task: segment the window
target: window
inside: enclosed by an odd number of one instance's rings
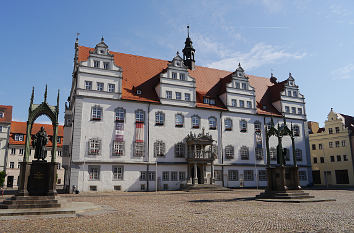
[[[339,127],[335,127],[336,134],[337,132],[338,134],[340,130]]]
[[[334,156],[330,156],[330,158],[331,162],[335,162],[335,157]]]
[[[94,138],[89,140],[89,147],[88,154],[91,155],[98,155],[100,152],[101,144],[101,140],[96,138]]]
[[[125,145],[124,141],[113,141],[113,156],[124,156],[125,146]]]
[[[245,101],[241,100],[239,102],[239,107],[243,108],[244,106],[244,102]]]
[[[241,160],[248,160],[249,158],[249,151],[248,147],[244,146],[242,146],[240,150]]]
[[[252,108],[252,102],[251,101],[247,101],[247,108]]]
[[[300,130],[298,125],[294,125],[293,128],[294,136],[300,136]]]
[[[179,74],[180,80],[185,81],[185,74],[181,73]]]
[[[166,98],[168,99],[172,99],[172,91],[166,91]]]
[[[343,155],[343,161],[348,161],[348,159],[347,155]]]
[[[159,111],[155,113],[155,125],[164,125],[165,115],[163,112]]]
[[[92,109],[92,120],[101,120],[102,118],[102,108],[98,106],[93,106]]]
[[[256,160],[262,160],[263,158],[263,152],[262,148],[258,147],[256,148],[255,149]]]
[[[108,84],[108,91],[111,92],[115,92],[115,84]]]
[[[156,179],[156,172],[154,171],[149,171],[148,174],[148,180],[151,181],[155,181]]]
[[[166,151],[165,143],[163,141],[159,140],[155,142],[154,143],[154,156],[157,157],[161,156],[165,156],[165,149]]]
[[[238,181],[238,170],[228,170],[228,177],[229,181]]]
[[[210,105],[215,105],[215,99],[210,99]]]
[[[333,142],[329,142],[329,148],[333,148]]]
[[[302,115],[302,108],[298,108],[298,114],[301,115]]]
[[[11,154],[16,154],[16,148],[11,148]]]
[[[135,151],[134,156],[139,157],[143,157],[144,155],[144,142],[135,142]]]
[[[318,162],[317,157],[314,157],[313,159],[313,163],[316,164]]]
[[[20,169],[21,168],[21,164],[19,162],[17,168]]]
[[[176,72],[172,72],[172,79],[177,79],[177,73]]]
[[[323,145],[321,144],[318,145],[319,150],[322,150],[323,149]]]
[[[274,161],[275,160],[277,159],[276,156],[277,153],[275,148],[273,147],[269,149],[271,150],[269,151],[270,153],[270,159]]]
[[[125,110],[122,108],[119,108],[115,109],[115,120],[119,122],[124,122],[125,118]]]
[[[292,92],[290,91],[288,91],[288,96],[292,96]]]
[[[104,89],[104,83],[98,82],[97,83],[97,91],[103,91]]]
[[[299,96],[298,95],[297,91],[293,91],[293,96],[295,97]]]
[[[237,89],[240,89],[240,84],[241,83],[237,82],[236,81],[235,86]]]
[[[232,130],[232,120],[230,118],[226,118],[224,121],[225,125],[225,130],[230,131],[228,130]]]
[[[266,170],[258,170],[258,180],[261,181],[267,181],[267,175]]]
[[[184,118],[182,114],[176,114],[175,117],[175,126],[178,127],[183,127],[184,123]]]
[[[108,70],[109,68],[109,62],[104,62],[103,65],[104,65],[104,69]]]
[[[324,157],[320,157],[320,162],[323,163],[324,163]]]
[[[4,118],[4,112],[0,112],[0,118]]]
[[[242,89],[247,89],[247,84],[246,83],[242,83]]]
[[[298,176],[299,174],[299,180],[302,181],[306,181],[307,179],[307,175],[306,171],[299,171],[299,172]]]
[[[145,184],[141,184],[140,187],[141,187],[141,191],[145,191],[146,187],[145,189]]]
[[[229,145],[225,147],[225,155],[226,159],[233,159],[234,157],[234,147],[231,145]]]
[[[341,155],[337,155],[337,162],[341,161]]]
[[[346,143],[346,142],[347,141],[343,140],[341,141],[342,147],[345,147]]]
[[[135,112],[136,122],[144,122],[144,115],[145,115],[143,110],[139,110],[141,109],[138,110]]]
[[[285,106],[285,111],[286,113],[290,113],[290,109],[289,106]]]
[[[57,165],[57,169],[60,170],[61,168],[61,164],[59,162]]]
[[[292,114],[296,114],[296,107],[292,107],[291,110],[292,110]]]
[[[217,129],[216,128],[217,121],[215,117],[210,117],[209,120],[209,129],[213,130]]]
[[[244,180],[247,181],[253,181],[254,179],[254,174],[253,170],[244,170]]]
[[[339,141],[335,141],[335,147],[339,147],[340,146],[340,142]]]
[[[91,90],[92,88],[92,81],[85,81],[85,89],[87,90]]]
[[[178,176],[178,172],[176,171],[171,171],[171,181],[177,181],[178,179],[177,180]]]
[[[214,170],[214,177],[215,181],[221,181],[222,179],[222,170]]]
[[[88,166],[89,178],[89,180],[99,180],[100,176],[99,178],[100,172],[100,167],[98,166]]]
[[[257,121],[256,122],[255,120],[254,125],[255,132],[261,132],[261,122]]]
[[[181,92],[177,92],[175,93],[176,97],[177,100],[181,100]]]
[[[146,181],[147,179],[147,175],[146,171],[142,171],[140,172],[140,176],[139,180],[142,181]],[[144,189],[145,191],[145,188]]]
[[[196,115],[195,115],[193,116],[192,117],[192,128],[199,128],[200,124],[200,117]]]
[[[22,155],[24,154],[24,149],[19,149],[19,154]]]
[[[269,130],[273,127],[273,123],[272,122],[268,122],[267,125],[267,130]]]
[[[4,131],[3,130],[3,126],[0,126],[0,132]]]
[[[184,181],[186,176],[186,173],[184,172],[179,172],[179,179],[180,181]]]
[[[169,172],[167,171],[163,171],[162,176],[162,180],[165,181],[169,181]]]
[[[184,143],[180,142],[180,143],[175,144],[175,157],[179,157],[180,158],[185,156],[185,147]]]
[[[206,97],[204,97],[203,102],[205,104],[209,104],[210,99]]]
[[[14,168],[14,162],[10,162],[10,168]]]
[[[59,151],[58,149],[57,154],[58,156],[62,156],[62,151]]]
[[[247,121],[245,120],[240,120],[240,132],[247,132]]]
[[[190,101],[190,94],[189,93],[185,93],[185,99],[186,101]]]
[[[100,61],[95,60],[94,62],[94,66],[95,68],[99,68],[100,66]]]
[[[113,176],[113,180],[123,180],[124,167],[122,166],[113,166],[112,169]]]
[[[312,150],[316,150],[316,144],[312,144]]]
[[[22,134],[15,134],[15,139],[14,137],[15,141],[23,141],[24,139],[24,135]]]
[[[300,149],[296,149],[295,152],[296,157],[296,161],[302,161],[302,150]]]
[[[236,99],[232,99],[231,101],[232,103],[232,107],[237,107],[237,100]]]
[[[329,134],[333,134],[333,129],[331,128],[329,128]]]

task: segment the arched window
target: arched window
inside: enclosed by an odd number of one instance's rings
[[[192,118],[192,128],[199,128],[200,126],[200,117],[197,115],[193,115]]]
[[[261,122],[257,121],[256,122],[255,120],[254,125],[255,132],[261,132]]]
[[[123,108],[119,107],[120,108],[116,108],[115,111],[115,120],[120,122],[124,122],[125,118],[125,110]]]
[[[91,155],[98,155],[100,154],[101,146],[101,140],[97,138],[91,138],[88,143],[88,154]]]
[[[165,154],[165,143],[163,141],[159,140],[155,142],[154,145],[154,156],[156,157],[160,156],[164,156]]]
[[[97,120],[98,121],[102,119],[102,107],[101,107],[97,105],[96,105],[92,107],[91,115],[91,119],[93,120]]]
[[[227,131],[231,131],[232,129],[232,119],[228,118],[227,117],[224,121],[225,126],[225,130]]]
[[[229,145],[225,147],[225,158],[228,159],[233,159],[234,157],[234,147],[231,145]]]
[[[144,122],[145,115],[143,110],[139,109],[138,110],[137,109],[135,113],[136,121],[137,122]]]
[[[273,147],[271,148],[270,149],[270,160],[274,161],[278,158],[275,157],[277,157],[277,153],[275,148]]]
[[[240,132],[247,132],[247,121],[245,120],[240,120]]]
[[[178,142],[175,146],[175,157],[179,157],[180,158],[185,156],[185,144],[181,142],[179,144]]]
[[[300,130],[298,125],[294,125],[293,128],[294,136],[300,136]]]
[[[209,117],[209,129],[213,130],[216,129],[217,121],[215,117]]]
[[[240,150],[241,161],[242,160],[248,160],[249,158],[249,151],[248,147],[244,146],[242,146]]]
[[[182,114],[176,114],[175,117],[175,126],[178,127],[183,127],[184,123],[184,118]]]
[[[263,158],[263,151],[261,147],[259,147],[255,148],[256,161],[257,160],[262,160]]]
[[[155,125],[164,125],[165,115],[163,112],[159,111],[155,113]]]
[[[296,149],[295,152],[296,157],[296,161],[302,161],[302,150],[300,149]]]

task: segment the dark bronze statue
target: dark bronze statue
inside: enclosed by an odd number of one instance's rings
[[[45,154],[46,149],[46,145],[48,141],[48,139],[46,131],[45,132],[44,127],[41,127],[40,131],[39,131],[36,133],[32,142],[32,146],[36,149],[35,150],[34,158],[38,160],[44,160],[46,157],[46,152]]]

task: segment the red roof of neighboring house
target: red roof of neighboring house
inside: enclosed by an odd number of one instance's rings
[[[169,61],[121,53],[109,51],[114,55],[114,60],[115,64],[123,69],[122,92],[122,99],[160,103],[160,102],[155,90],[155,86],[159,83],[160,73],[167,68]],[[197,102],[197,107],[204,108],[209,108],[223,110],[227,109],[218,97],[222,93],[226,91],[226,84],[230,82],[232,72],[210,68],[200,66],[196,66],[194,70],[188,70],[191,77],[196,80]],[[269,78],[259,77],[251,75],[246,75],[249,79],[250,85],[254,87],[256,96],[258,114],[275,115],[279,116],[281,115],[272,105],[272,100],[278,96],[283,88],[283,84],[279,83],[275,84],[271,83]],[[95,49],[79,46],[78,62],[86,61],[89,56],[89,52]],[[216,99],[216,105],[203,104],[203,96],[206,95]],[[142,94],[138,95],[134,94],[136,89],[142,90]]]
[[[0,112],[4,112],[2,113],[4,114],[2,118],[0,118],[0,123],[11,123],[12,119],[12,106],[2,105],[0,105]]]
[[[25,122],[20,122],[12,121],[11,124],[9,143],[9,144],[16,145],[23,145],[25,144],[27,123]],[[34,136],[40,129],[43,126],[50,140],[48,140],[47,146],[50,147],[52,146],[51,137],[52,135],[53,137],[53,129],[52,125],[46,124],[33,123],[31,135]],[[61,137],[61,142],[57,144],[58,147],[62,147],[63,139],[63,126],[59,124],[58,129],[58,137]],[[24,135],[24,140],[22,141],[15,141],[15,134],[20,134]]]

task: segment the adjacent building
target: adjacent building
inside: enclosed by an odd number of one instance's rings
[[[12,118],[12,106],[0,105],[0,171],[6,171],[6,165],[5,167],[8,151],[8,143]]]
[[[197,184],[210,183],[230,187],[247,187],[266,186],[265,128],[273,119],[276,124],[283,124],[285,119],[288,126],[293,128],[295,133],[296,155],[301,185],[307,185],[312,182],[312,178],[304,97],[301,93],[292,75],[280,82],[273,76],[266,78],[246,74],[241,65],[235,66],[234,72],[199,66],[195,64],[195,50],[188,34],[182,54],[177,53],[170,61],[110,51],[103,38],[94,48],[80,46],[76,39],[72,85],[65,112],[63,156],[63,166],[65,170],[65,186],[69,191],[74,186],[81,191],[108,191],[117,190],[132,191],[175,190],[188,184]],[[277,138],[273,137],[270,140],[271,165],[276,163],[276,154]],[[287,163],[292,165],[291,138],[283,137],[283,148],[288,148]]]
[[[6,171],[7,175],[6,178],[5,183],[8,188],[17,188],[19,178],[20,170],[20,164],[23,160],[24,152],[25,148],[26,130],[27,123],[23,122],[11,121],[11,130],[9,135],[8,148],[8,153],[6,165]],[[62,156],[63,130],[63,126],[58,126],[57,153],[56,162],[58,162],[57,173],[57,185],[63,185],[64,175],[64,170],[62,167]],[[51,154],[52,139],[53,133],[53,129],[52,125],[46,124],[41,124],[35,123],[32,128],[32,136],[36,134],[40,129],[43,126],[48,135],[48,142],[46,146],[47,156],[46,160],[50,162]],[[31,148],[31,155],[29,161],[34,160],[34,154],[35,150]]]
[[[354,161],[353,157],[354,153],[354,117],[343,114],[337,113],[331,109],[325,122],[325,125],[322,129],[317,122],[308,122],[309,130],[310,135],[309,135],[311,151],[312,171],[314,184],[323,185],[339,185],[354,186],[354,175],[353,171],[354,167]]]

